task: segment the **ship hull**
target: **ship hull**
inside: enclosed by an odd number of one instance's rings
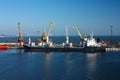
[[[36,46],[31,47],[26,45],[24,45],[25,51],[34,51],[47,52],[86,52],[90,53],[93,52],[91,53],[96,52],[105,52],[105,48],[101,47],[34,47]]]

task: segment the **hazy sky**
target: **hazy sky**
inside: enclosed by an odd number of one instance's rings
[[[65,26],[68,26],[69,34],[70,35],[77,35],[76,31],[72,28],[73,24],[77,24],[78,25],[81,32],[81,33],[88,34],[88,35],[92,32],[94,32],[95,35],[109,35],[110,33],[110,25],[113,25],[113,34],[116,35],[120,35],[120,0],[0,0],[0,34],[4,34],[15,35],[19,32],[17,32],[17,25],[19,20],[21,23],[21,30],[23,34],[37,34],[37,30],[39,30],[41,35],[43,32],[43,24],[46,28],[46,31],[48,28],[51,20],[53,20],[56,26],[51,29],[51,34],[54,35],[65,35]]]

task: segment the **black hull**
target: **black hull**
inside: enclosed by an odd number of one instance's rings
[[[105,52],[105,48],[101,47],[84,47],[86,48],[80,47],[30,47],[26,45],[24,45],[25,51],[34,51],[47,52],[86,52],[90,53],[99,52]]]

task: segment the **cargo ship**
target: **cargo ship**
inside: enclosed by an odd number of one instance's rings
[[[91,53],[98,52],[105,52],[105,48],[103,47],[61,47],[63,46],[59,47],[51,46],[52,47],[38,46],[34,46],[24,45],[25,51],[34,51],[47,52],[86,52],[90,53],[93,52]]]
[[[94,37],[93,39],[93,33],[90,38],[88,38],[84,36],[81,35],[80,31],[79,31],[77,26],[74,26],[74,27],[77,31],[81,39],[80,45],[79,43],[77,46],[72,43],[69,43],[69,39],[67,27],[66,30],[66,42],[61,44],[52,44],[54,43],[49,40],[49,35],[50,29],[49,27],[47,35],[46,33],[43,34],[40,41],[35,42],[31,42],[31,41],[30,37],[29,40],[28,44],[25,44],[23,45],[25,49],[25,51],[35,51],[50,52],[89,52],[87,53],[92,52],[105,52],[105,50],[106,48],[102,46],[101,47],[101,43],[98,43],[95,39]]]
[[[85,52],[89,53],[93,52],[91,53],[96,52],[105,52],[106,47],[105,46],[101,46],[101,43],[97,43],[95,39],[92,37],[90,38],[85,38],[83,41],[79,42],[81,43],[76,45],[72,43],[69,43],[68,38],[66,38],[66,43],[58,44],[54,44],[50,41],[46,42],[42,41],[32,42],[31,41],[30,37],[29,40],[28,44],[25,44],[23,45],[25,49],[25,51],[34,51],[49,52]]]

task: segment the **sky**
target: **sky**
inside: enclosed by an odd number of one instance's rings
[[[39,30],[40,32],[40,36],[44,31],[44,26],[46,31],[47,31],[51,21],[54,21],[55,25],[55,27],[52,27],[51,30],[51,35],[66,35],[65,28],[67,25],[69,35],[78,35],[75,29],[73,29],[73,25],[75,24],[78,25],[80,32],[83,34],[89,35],[92,31],[94,34],[95,35],[110,35],[110,27],[112,24],[113,28],[113,35],[120,35],[120,0],[0,0],[0,35],[4,35],[2,34],[9,35],[17,35],[18,33],[18,28],[17,30],[18,22],[22,23],[21,24],[21,31],[24,35],[28,34],[33,35],[37,35],[37,31]]]

